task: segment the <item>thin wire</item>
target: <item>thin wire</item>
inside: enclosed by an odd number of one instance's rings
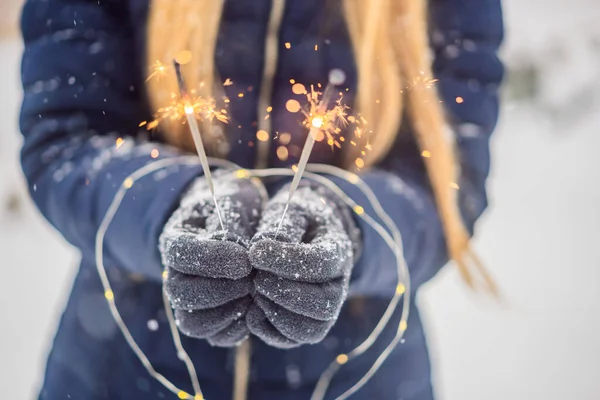
[[[356,175],[329,165],[311,165],[310,170],[328,174],[341,178],[357,185],[371,203],[374,210],[392,232],[393,240],[389,235],[387,231],[367,214],[359,214],[359,216],[378,233],[392,250],[397,260],[397,289],[380,320],[369,336],[358,346],[342,358],[343,364],[337,358],[328,367],[321,376],[310,400],[318,400],[323,399],[333,377],[342,365],[363,354],[372,346],[389,322],[402,296],[405,295],[398,331],[392,342],[396,344],[401,340],[406,329],[410,307],[410,285],[409,272],[403,254],[402,236],[390,217],[385,211],[370,188]],[[394,344],[383,358],[379,358],[365,376],[349,389],[337,398],[337,400],[345,399],[363,387],[384,362],[395,347]],[[349,206],[354,208],[358,205],[336,185],[328,179],[311,172],[305,172],[305,177],[317,181],[326,186],[335,193]],[[292,175],[288,169],[271,169],[263,171],[249,171],[257,176]],[[404,285],[403,291],[398,290],[400,284]]]
[[[128,189],[139,179],[162,168],[183,163],[188,164],[197,164],[196,157],[180,157],[175,159],[160,160],[137,170],[126,179],[115,196],[99,228],[96,238],[96,261],[98,272],[102,282],[112,315],[127,342],[149,373],[153,377],[171,391],[179,396],[188,394],[179,389],[163,376],[155,371],[148,359],[135,341],[121,317],[114,301],[114,296],[103,263],[103,242],[105,234],[121,203]],[[323,398],[333,377],[342,365],[362,354],[370,348],[388,322],[401,296],[406,296],[397,333],[392,341],[381,354],[368,372],[353,386],[336,399],[340,400],[345,399],[362,388],[380,367],[401,339],[406,329],[409,309],[408,305],[410,298],[410,281],[405,279],[405,290],[401,292],[397,290],[387,309],[374,330],[364,342],[345,356],[345,360],[340,362],[339,357],[323,373],[311,398],[313,400],[319,400]],[[371,217],[363,212],[356,214],[378,233],[393,252],[397,259],[398,275],[398,287],[400,287],[402,277],[408,278],[408,271],[402,253],[401,235],[368,186],[355,175],[331,166],[319,165],[321,166],[311,166],[310,170],[320,171],[343,179],[357,185],[371,203],[374,210],[392,232],[392,236],[378,223]],[[203,399],[193,364],[184,349],[167,298],[162,294],[167,312],[168,321],[178,353],[188,369],[194,388],[197,392],[195,398]],[[318,181],[336,193],[347,204],[356,210],[359,206],[336,185],[328,179],[311,172],[305,172],[306,178]],[[285,169],[271,169],[269,170],[247,170],[249,174],[260,177],[293,175],[293,171]],[[233,163],[221,160],[217,162],[211,159],[211,164],[237,166]]]
[[[179,396],[185,392],[177,387],[161,374],[156,371],[144,353],[134,339],[122,318],[115,303],[114,293],[107,275],[105,267],[103,262],[104,258],[103,245],[105,235],[126,193],[136,181],[143,177],[160,169],[175,165],[181,164],[183,158],[174,158],[156,161],[137,170],[124,180],[112,201],[97,231],[95,243],[95,258],[97,270],[99,275],[112,316],[123,335],[126,341],[151,376],[161,383],[166,388],[173,393]],[[188,368],[189,373],[194,387],[199,387],[198,379],[196,373]],[[192,363],[186,351],[182,349],[180,356],[187,366]],[[199,391],[195,396],[202,399],[202,395]],[[170,326],[172,322],[169,318]]]
[[[395,245],[392,249],[398,261],[397,267],[398,283],[404,283],[406,293],[410,293],[410,276],[404,255],[404,251],[401,232],[398,229],[392,219],[383,207],[372,190],[358,175],[326,165],[316,164],[311,166],[311,171],[333,175],[344,179],[351,183],[355,184],[365,196],[377,215],[384,223],[391,232],[394,239]],[[384,314],[386,316],[389,312],[390,318],[403,294],[396,292]],[[360,355],[370,347],[367,340],[349,354],[356,355]],[[382,318],[374,330],[379,334],[385,327],[389,318],[383,323],[384,319]],[[402,308],[406,310],[406,323],[408,318],[408,311],[410,307],[410,296],[407,295]]]
[[[346,171],[332,168],[327,165],[313,165],[310,170],[342,177],[348,181],[355,184],[365,195],[372,206],[375,212],[382,220],[392,233],[396,245],[393,247],[398,263],[398,283],[404,280],[405,289],[403,307],[398,329],[393,339],[380,355],[374,364],[358,382],[336,399],[342,400],[347,398],[362,388],[381,366],[402,339],[407,328],[411,297],[410,274],[404,256],[402,237],[401,233],[389,215],[385,210],[370,187],[357,175]],[[402,294],[397,289],[394,297],[390,303],[386,312],[393,306],[394,310]]]
[[[172,308],[170,306],[166,292],[163,287],[162,293],[164,309],[168,320],[170,330],[174,344],[177,350],[177,355],[185,364],[191,377],[194,393],[197,395],[203,396],[199,383],[196,370],[191,359],[183,346],[177,327]]]

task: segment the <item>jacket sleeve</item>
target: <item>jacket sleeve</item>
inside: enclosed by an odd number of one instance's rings
[[[24,95],[20,117],[20,125],[24,139],[21,156],[22,166],[32,198],[42,213],[63,235],[68,241],[80,249],[84,258],[93,260],[95,236],[101,221],[122,183],[131,173],[152,162],[166,158],[181,157],[173,148],[136,137],[146,109],[141,94],[144,79],[136,61],[141,51],[135,48],[133,36],[126,19],[125,1],[72,0],[28,0],[24,5],[21,24],[25,48],[22,61],[22,80]],[[130,272],[160,279],[161,267],[157,246],[159,234],[165,221],[176,206],[180,193],[192,179],[202,173],[201,167],[183,162],[175,166],[140,179],[127,193],[105,237],[104,253],[106,266],[120,266]]]
[[[475,222],[487,206],[485,184],[490,168],[489,138],[497,122],[499,109],[498,89],[503,77],[503,66],[497,55],[503,36],[503,22],[500,0],[431,0],[430,7],[431,41],[435,57],[433,67],[440,95],[446,106],[449,122],[456,134],[458,159],[461,170],[459,182],[459,204],[466,227],[473,234]],[[410,272],[413,290],[436,274],[448,259],[444,236],[421,156],[410,132],[402,132],[387,158],[378,168],[367,173],[362,177],[378,198],[401,232],[405,257]],[[365,250],[355,269],[351,290],[356,295],[379,295],[393,293],[396,280],[395,257],[376,233],[361,222]],[[355,186],[338,181],[345,191],[362,205],[367,212],[373,212]]]

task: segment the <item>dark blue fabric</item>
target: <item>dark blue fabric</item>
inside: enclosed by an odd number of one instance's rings
[[[149,377],[117,331],[108,310],[93,260],[95,234],[106,211],[126,176],[157,160],[173,160],[175,166],[155,172],[137,182],[128,193],[106,236],[104,254],[117,301],[130,330],[157,369],[182,387],[190,389],[185,369],[174,353],[162,309],[159,279],[161,268],[157,247],[158,235],[185,187],[202,172],[201,167],[184,161],[178,151],[160,142],[160,134],[149,135],[137,126],[150,117],[144,92],[144,46],[148,0],[27,0],[23,9],[22,26],[25,48],[22,65],[24,95],[20,123],[23,134],[22,164],[31,195],[45,217],[82,253],[83,260],[49,358],[41,399],[84,399],[174,398]],[[470,230],[487,204],[484,184],[489,171],[489,138],[498,117],[498,88],[504,71],[496,54],[503,35],[500,0],[431,0],[430,4],[431,36],[435,58],[434,69],[440,91],[458,137],[458,152],[462,168],[460,197],[464,218]],[[364,252],[354,272],[351,297],[329,336],[320,344],[282,352],[255,341],[249,399],[306,399],[320,373],[331,359],[363,340],[374,327],[395,287],[394,259],[381,240],[364,225]],[[356,85],[356,69],[338,1],[307,0],[287,2],[280,37],[278,66],[274,81],[272,101],[272,131],[292,133],[288,165],[296,160],[306,134],[291,114],[282,111],[290,96],[289,79],[307,84],[325,82],[330,68],[343,68],[350,88]],[[441,229],[421,159],[409,126],[405,126],[384,162],[364,177],[401,231],[414,289],[432,277],[447,260]],[[235,84],[226,87],[233,121],[225,127],[231,145],[230,160],[250,168],[256,161],[255,149],[258,94],[262,78],[265,31],[271,5],[270,0],[227,0],[214,59],[221,77],[229,77]],[[427,350],[417,310],[413,307],[406,340],[356,398],[432,400]],[[183,338],[196,364],[207,399],[230,399],[232,379],[233,352],[208,346],[207,342]],[[342,368],[328,399],[355,384],[396,330],[393,323],[379,342],[365,357]],[[338,164],[338,155],[323,144],[316,145],[311,161]],[[337,181],[348,194],[362,203],[362,196],[353,185]],[[276,144],[272,144],[269,166],[283,166],[275,155]],[[150,319],[159,322],[157,331],[148,329]],[[117,149],[117,138],[125,139]]]

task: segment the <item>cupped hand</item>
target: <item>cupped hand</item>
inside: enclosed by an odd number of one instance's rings
[[[248,254],[250,242],[259,220],[263,204],[264,190],[259,181],[235,177],[231,172],[218,171],[214,174],[215,190],[223,223],[223,230],[206,179],[198,177],[183,196],[179,206],[166,224],[160,239],[160,250],[165,270],[164,288],[174,310],[179,330],[187,336],[206,339],[213,345],[227,347],[235,345],[248,336],[249,331],[245,321],[245,316],[252,302],[253,286],[253,271]]]
[[[266,205],[256,233],[250,247],[249,260],[256,273],[253,279],[256,292],[246,318],[248,329],[268,344],[280,348],[290,348],[305,344],[319,342],[324,338],[336,321],[348,291],[350,276],[360,241],[360,234],[349,208],[325,187],[304,182],[295,194],[280,228],[279,224],[287,201],[288,187],[284,187]]]

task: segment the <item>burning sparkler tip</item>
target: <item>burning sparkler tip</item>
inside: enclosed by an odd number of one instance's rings
[[[323,126],[323,122],[324,122],[322,117],[318,116],[317,116],[313,118],[311,122],[312,126],[316,128],[320,128]]]

